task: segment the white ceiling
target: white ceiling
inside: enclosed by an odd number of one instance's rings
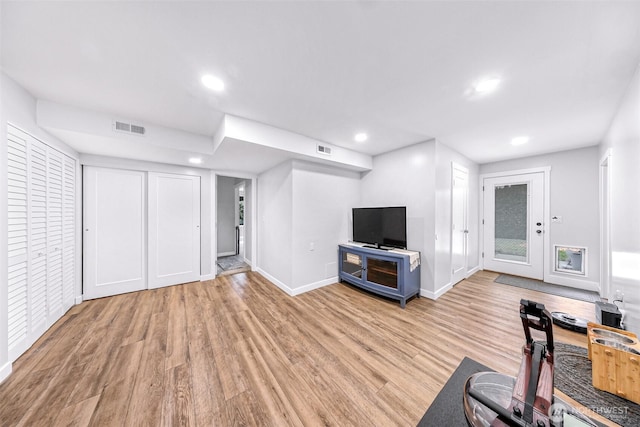
[[[39,99],[130,118],[212,137],[225,112],[250,119],[372,155],[435,137],[478,163],[599,144],[640,61],[640,2],[390,2],[328,2],[320,1],[278,2],[2,2],[2,67],[4,72]],[[469,92],[473,83],[483,76],[500,76],[502,80],[497,92],[480,97]],[[199,78],[208,72],[225,80],[226,90],[219,94],[203,89]],[[530,144],[512,148],[510,138],[529,134]],[[360,130],[371,135],[366,143],[355,143],[352,136]]]

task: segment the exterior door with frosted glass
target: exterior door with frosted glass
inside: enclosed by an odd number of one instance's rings
[[[544,239],[544,173],[534,173],[487,178],[483,180],[484,192],[484,243],[483,253],[484,269],[509,274],[541,280],[543,279]]]

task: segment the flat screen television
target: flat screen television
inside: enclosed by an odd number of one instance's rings
[[[406,225],[406,207],[367,207],[365,208],[353,208],[352,212],[353,228],[353,241],[373,245],[378,248],[382,246],[397,248],[407,248]]]

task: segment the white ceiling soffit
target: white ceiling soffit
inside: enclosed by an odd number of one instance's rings
[[[605,133],[640,61],[640,2],[604,1],[551,2],[527,1],[309,2],[72,2],[52,1],[44,2],[1,2],[2,71],[38,98],[93,111],[119,112],[122,117],[212,137],[225,113],[262,123],[372,156],[433,137],[479,163],[597,144]],[[484,96],[474,95],[470,88],[480,77],[501,77],[497,92]],[[226,89],[219,94],[203,88],[199,78],[208,72],[222,78]],[[531,143],[517,147],[509,146],[511,137],[529,135]],[[365,132],[370,136],[364,144],[353,141],[355,132]]]
[[[316,148],[319,141],[249,120],[226,115],[220,125],[219,131],[214,138],[197,135],[146,123],[144,137],[114,130],[112,115],[88,111],[40,100],[37,104],[37,123],[81,153],[191,166],[190,159],[197,158],[201,160],[197,167],[257,174],[269,169],[289,159],[301,159],[356,171],[370,170],[372,165],[371,156],[336,146],[330,157],[317,153]]]

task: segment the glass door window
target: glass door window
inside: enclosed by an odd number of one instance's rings
[[[367,260],[367,281],[373,283],[396,289],[398,288],[398,263],[395,261],[387,261],[369,257]]]
[[[343,252],[342,257],[342,269],[343,273],[346,273],[358,278],[362,278],[363,269],[362,267],[363,263],[362,256],[357,254],[347,252]]]
[[[495,186],[495,232],[494,257],[497,259],[523,262],[527,262],[528,258],[528,196],[528,183],[511,185]]]

